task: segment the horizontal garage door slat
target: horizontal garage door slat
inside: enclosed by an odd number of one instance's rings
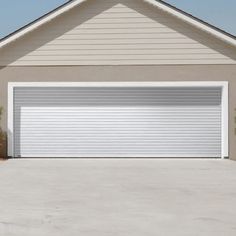
[[[147,87],[143,88],[139,87],[106,87],[102,88],[86,87],[17,87],[14,91],[14,155],[26,157],[221,157],[221,88],[201,87]]]

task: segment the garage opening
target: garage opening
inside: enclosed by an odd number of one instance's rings
[[[105,86],[97,86],[82,84],[78,86],[70,84],[65,86],[54,84],[47,86],[35,86],[32,82],[30,86],[12,86],[13,95],[12,104],[13,113],[12,118],[13,127],[12,152],[12,157],[138,157],[142,158],[155,157],[196,157],[217,158],[222,157],[224,145],[222,145],[224,135],[223,131],[222,86],[203,86],[199,84],[184,86],[155,86],[138,84],[122,85],[116,86],[111,83]]]

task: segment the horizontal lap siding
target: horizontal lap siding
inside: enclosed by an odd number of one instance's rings
[[[11,50],[3,51],[0,60],[0,64],[25,65],[102,65],[117,64],[121,65],[136,64],[230,64],[236,62],[229,57],[234,57],[233,52],[216,42],[188,26],[180,22],[176,19],[141,1],[128,0],[122,0],[100,1],[88,1],[70,12],[62,16],[28,36],[17,45],[12,45]]]

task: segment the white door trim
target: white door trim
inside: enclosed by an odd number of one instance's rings
[[[9,82],[8,85],[8,156],[14,156],[14,99],[14,88],[17,87],[111,87],[109,86],[116,87],[222,87],[222,130],[221,137],[222,153],[221,157],[224,158],[228,157],[228,81],[190,81],[192,82],[186,81],[188,82]]]

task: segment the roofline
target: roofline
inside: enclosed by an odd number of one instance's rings
[[[65,3],[59,6],[43,15],[39,17],[23,26],[12,32],[0,39],[0,43],[5,40],[9,38],[22,30],[32,25],[37,22],[46,17],[52,13],[53,13],[58,10],[62,8],[74,0],[70,0]]]
[[[47,13],[33,21],[17,30],[11,33],[2,39],[0,41],[0,48],[1,48],[10,43],[14,41],[28,33],[36,29],[42,25],[54,19],[64,13],[72,9],[78,5],[88,0],[70,0],[65,3],[61,5],[53,10]]]
[[[174,16],[189,24],[194,26],[205,32],[210,34],[217,38],[222,40],[234,46],[236,46],[236,37],[202,20],[190,14],[185,12],[186,11],[181,10],[170,4],[165,2],[162,0],[143,0],[145,1]]]
[[[142,0],[144,1],[184,21],[220,39],[236,47],[236,36],[235,36],[204,21],[178,8],[172,5],[161,0]],[[0,48],[1,48],[14,41],[26,34],[36,29],[42,25],[54,19],[58,16],[72,9],[77,6],[83,2],[88,0],[70,0],[65,3],[61,5],[53,10],[47,13],[26,25],[11,33],[0,40]]]
[[[177,8],[177,7],[162,0],[157,0],[160,2],[164,5],[165,5],[185,15],[199,22],[216,30],[236,40],[236,36],[230,33],[207,22],[191,14],[186,12],[187,11],[184,11],[179,8]]]

